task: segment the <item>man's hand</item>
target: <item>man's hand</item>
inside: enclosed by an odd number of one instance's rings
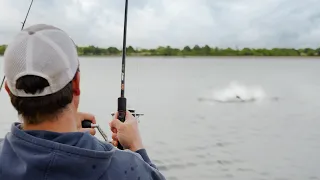
[[[81,124],[83,120],[88,120],[92,121],[92,123],[96,124],[96,121],[94,115],[86,113],[80,112],[78,112],[77,115],[78,116],[77,127],[78,131],[83,132],[88,132],[86,131],[90,132],[91,135],[95,135],[96,133],[96,132],[95,128],[82,128],[82,125]]]
[[[118,115],[118,112],[115,113],[114,118],[109,124],[112,132],[112,136],[113,142],[111,143],[115,146],[117,146],[118,142],[119,141],[124,148],[125,149],[129,149],[132,151],[136,151],[143,148],[142,140],[139,132],[137,119],[128,111],[126,113],[126,119],[124,123],[117,119]]]

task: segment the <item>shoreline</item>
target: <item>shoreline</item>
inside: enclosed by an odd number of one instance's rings
[[[320,47],[315,49],[309,48],[301,48],[297,49],[293,48],[247,48],[237,49],[227,48],[211,47],[207,45],[203,46],[196,45],[192,47],[188,46],[181,48],[177,48],[169,46],[160,46],[157,48],[134,48],[131,46],[126,47],[126,55],[129,57],[180,57],[184,58],[197,57],[320,57]],[[122,49],[118,49],[117,47],[100,47],[91,45],[89,46],[76,46],[77,50],[78,56],[83,57],[122,57]],[[0,56],[3,55],[8,45],[0,45]]]
[[[196,56],[197,55],[193,56],[163,56],[145,55],[126,55],[126,57],[130,57],[149,58],[319,58],[320,60],[320,56],[255,56],[251,55],[241,56],[237,55],[233,56],[213,56],[215,55],[207,56],[200,56],[202,55]],[[118,57],[122,57],[122,55],[80,55],[77,57],[84,58],[91,58],[89,57],[96,58],[109,58],[107,57],[113,58]],[[3,57],[3,55],[0,55],[0,57]]]

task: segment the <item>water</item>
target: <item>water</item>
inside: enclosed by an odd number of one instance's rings
[[[309,180],[320,179],[320,173],[318,169],[320,165],[320,115],[318,111],[320,107],[320,61],[315,58],[226,58],[149,58],[127,58],[126,94],[129,105],[139,111],[146,114],[141,118],[140,127],[144,143],[151,158],[169,180],[210,180],[215,179],[260,180],[264,179],[271,180]],[[120,94],[120,75],[121,57],[117,58],[81,58],[81,110],[95,114],[98,121],[110,137],[108,123],[111,119],[110,113],[117,109],[117,99]],[[18,120],[15,113],[4,90],[0,93],[1,121],[0,136],[4,136],[9,129],[11,123]],[[199,98],[216,99],[227,102],[236,94],[246,99],[254,98],[259,101],[244,103],[220,103],[212,101],[198,101]],[[277,97],[278,101],[272,101],[273,97]]]

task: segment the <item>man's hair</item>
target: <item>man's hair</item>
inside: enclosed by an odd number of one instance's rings
[[[76,77],[78,70],[72,81],[69,82],[64,88],[55,93],[49,95],[38,97],[20,97],[13,95],[10,91],[9,95],[10,95],[11,102],[15,109],[17,110],[18,114],[22,116],[26,124],[39,124],[49,119],[53,119],[59,115],[66,107],[66,106],[72,102],[73,98],[73,93],[72,82]],[[22,90],[23,90],[27,93],[35,94],[37,92],[42,92],[46,86],[50,86],[47,80],[41,77],[32,75],[27,75],[19,78],[16,82],[16,88]]]

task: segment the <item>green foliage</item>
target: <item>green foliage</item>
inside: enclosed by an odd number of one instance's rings
[[[309,48],[299,49],[286,48],[260,49],[247,48],[239,49],[235,49],[229,48],[223,49],[216,47],[210,47],[206,45],[202,47],[198,45],[192,46],[194,47],[186,46],[181,49],[175,48],[168,46],[160,46],[155,49],[136,49],[131,46],[126,47],[126,51],[127,55],[136,56],[320,56],[320,48],[314,49]],[[102,48],[91,45],[87,47],[81,47],[77,46],[79,56],[120,56],[123,50],[120,50],[115,47]],[[7,45],[0,45],[0,55],[4,54]]]
[[[117,48],[113,47],[106,48],[108,49],[96,47],[92,45],[91,45],[87,47],[77,47],[77,49],[79,56],[99,56],[114,55],[118,55],[120,52]]]
[[[3,55],[5,51],[6,47],[6,45],[0,45],[0,55]]]

